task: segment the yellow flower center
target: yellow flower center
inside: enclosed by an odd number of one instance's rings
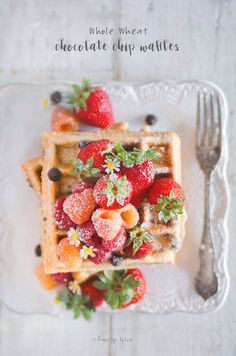
[[[107,168],[111,170],[115,169],[116,168],[115,163],[111,161],[112,162],[108,162],[107,164]]]
[[[75,232],[71,234],[71,239],[72,241],[76,241],[80,239],[79,238],[78,233]]]
[[[88,247],[87,249],[86,247],[85,254],[89,256],[89,254],[90,256],[93,252],[92,248]]]

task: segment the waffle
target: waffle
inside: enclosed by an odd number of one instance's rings
[[[67,236],[67,231],[59,230],[55,224],[53,214],[54,206],[56,199],[71,192],[72,185],[78,182],[78,177],[72,175],[70,163],[68,163],[68,159],[77,157],[79,149],[77,144],[81,141],[86,141],[90,142],[104,138],[108,138],[114,142],[120,142],[127,150],[136,147],[142,150],[147,150],[150,146],[157,152],[161,153],[161,157],[153,161],[156,178],[168,177],[172,177],[179,183],[181,183],[180,161],[180,141],[177,135],[171,132],[156,133],[142,132],[117,132],[106,130],[101,131],[70,133],[44,133],[43,138],[44,156],[43,160],[42,183],[42,247],[45,272],[48,273],[84,271],[96,271],[107,269],[130,268],[148,265],[156,265],[160,263],[174,263],[176,251],[181,247],[184,234],[184,215],[180,215],[177,221],[174,221],[167,225],[158,222],[154,212],[150,208],[149,204],[146,200],[139,209],[140,219],[141,222],[145,221],[150,223],[150,230],[155,237],[156,245],[156,249],[150,254],[143,259],[124,259],[122,265],[118,267],[113,266],[109,261],[98,265],[88,260],[71,265],[63,263],[58,257],[56,253],[56,247],[58,242],[63,238]],[[57,167],[62,173],[62,178],[57,182],[53,182],[48,179],[47,172],[51,167]]]
[[[41,179],[42,165],[42,157],[40,156],[35,158],[34,158],[25,162],[21,164],[21,166],[25,174],[27,180],[30,186],[31,187],[36,191],[39,196],[41,196],[41,189],[42,183]]]
[[[35,190],[37,194],[41,196],[42,186],[41,171],[42,173],[42,156],[41,156],[34,158],[23,163],[21,165],[26,177],[26,179],[30,186],[31,187]],[[112,125],[109,129],[110,130],[108,131],[113,130],[117,132],[121,132],[128,131],[129,129],[129,125],[127,122],[123,121],[122,122],[118,122]]]

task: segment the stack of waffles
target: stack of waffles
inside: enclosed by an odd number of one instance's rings
[[[178,216],[178,219],[167,224],[159,222],[146,199],[139,208],[140,222],[145,222],[149,223],[150,231],[155,238],[156,248],[148,255],[142,259],[129,258],[125,258],[121,266],[113,266],[109,261],[98,265],[88,259],[78,263],[77,266],[74,262],[72,265],[63,263],[57,255],[56,248],[59,241],[63,238],[67,236],[67,231],[58,229],[54,220],[54,206],[57,199],[65,196],[70,193],[74,184],[78,182],[78,177],[71,173],[72,166],[69,159],[77,158],[81,141],[91,142],[102,139],[108,139],[112,141],[121,143],[124,148],[131,149],[135,147],[145,152],[150,146],[156,152],[160,153],[161,157],[152,161],[154,166],[156,178],[170,177],[174,179],[177,183],[181,184],[180,161],[180,141],[177,135],[171,132],[131,132],[126,129],[113,129],[87,132],[83,131],[72,133],[65,133],[47,132],[43,134],[43,147],[44,151],[43,158],[39,157],[23,163],[22,167],[30,184],[41,197],[42,205],[42,248],[44,268],[46,273],[70,272],[79,272],[87,277],[92,273],[107,269],[128,268],[132,268],[163,263],[174,263],[176,252],[181,246],[184,235],[184,228],[185,214]],[[48,170],[56,167],[61,171],[62,175],[60,180],[56,182],[51,181],[48,177]]]

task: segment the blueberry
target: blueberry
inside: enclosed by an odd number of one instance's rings
[[[60,170],[56,168],[51,168],[48,172],[48,176],[50,180],[54,182],[59,181],[62,175],[62,174]]]
[[[157,120],[157,117],[156,116],[152,114],[148,114],[145,118],[145,121],[147,125],[151,125],[151,126],[156,124]]]
[[[54,92],[50,95],[51,102],[54,104],[57,104],[61,102],[62,98],[62,94],[58,91],[56,91]]]
[[[117,266],[121,265],[123,261],[123,257],[121,255],[117,254],[113,254],[111,260],[112,265]]]
[[[78,147],[82,149],[84,147],[91,143],[91,141],[87,141],[83,140],[85,141],[79,141],[78,143]]]
[[[41,250],[41,246],[39,243],[35,248],[35,253],[37,257],[40,257],[42,253]]]

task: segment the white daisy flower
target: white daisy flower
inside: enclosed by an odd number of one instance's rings
[[[70,281],[68,285],[68,289],[73,293],[76,294],[80,294],[80,287],[78,283],[78,281],[74,280],[72,281]]]
[[[78,233],[74,228],[70,228],[69,232],[68,230],[67,239],[69,240],[69,244],[72,245],[73,245],[77,247],[80,245],[80,238]]]
[[[80,251],[80,255],[83,259],[87,259],[90,255],[90,257],[94,257],[95,255],[94,251],[95,252],[98,250],[92,246],[88,246],[84,245],[81,249]]]
[[[103,167],[105,168],[105,172],[109,174],[109,173],[118,172],[119,172],[120,168],[120,162],[117,158],[113,157],[108,157],[105,161],[105,165]]]

